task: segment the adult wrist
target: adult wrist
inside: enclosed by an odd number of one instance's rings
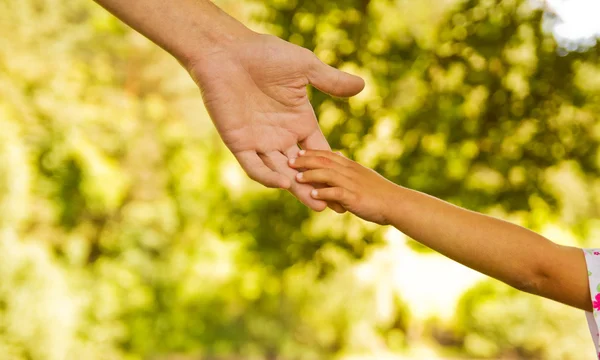
[[[251,30],[231,17],[228,21],[224,21],[212,30],[189,36],[191,44],[184,47],[174,55],[183,66],[190,72],[195,68],[213,60],[218,57],[214,55],[230,53],[236,45],[242,43],[259,34]]]

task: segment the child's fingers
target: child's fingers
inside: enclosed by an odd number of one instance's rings
[[[348,190],[342,187],[331,187],[329,188],[315,189],[311,191],[311,196],[316,199],[326,201],[334,201],[346,206],[352,202],[354,194]]]
[[[310,192],[314,187],[310,184],[301,183],[294,181],[297,171],[287,166],[287,157],[278,151],[273,151],[266,154],[259,155],[262,160],[267,167],[283,175],[291,184],[288,190],[303,203],[315,211],[321,211],[325,209],[327,203],[316,200],[310,196]]]
[[[299,172],[296,176],[296,180],[301,183],[315,183],[326,184],[332,186],[342,186],[347,187],[352,184],[350,184],[350,179],[336,171],[331,169],[317,169],[313,170],[308,170],[304,172]]]
[[[298,169],[332,169],[340,173],[346,173],[346,167],[337,162],[326,157],[314,156],[299,156],[301,157],[289,159],[289,164],[291,168]]]
[[[323,157],[335,162],[341,165],[347,166],[351,161],[345,157],[338,152],[327,151],[323,150],[301,150],[298,154],[300,158],[304,156],[309,157]]]

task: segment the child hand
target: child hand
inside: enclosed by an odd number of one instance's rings
[[[397,186],[374,171],[346,158],[339,154],[328,151],[314,150],[301,150],[298,158],[289,160],[289,166],[300,171],[297,175],[296,180],[301,183],[317,183],[326,185],[328,187],[312,190],[311,195],[315,199],[340,203],[345,209],[366,220],[386,226],[389,222],[389,211],[393,206]]]

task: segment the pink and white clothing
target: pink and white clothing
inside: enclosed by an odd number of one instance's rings
[[[600,359],[600,301],[600,249],[583,249],[588,270],[589,284],[593,307],[593,312],[586,312],[586,316],[588,324],[596,349],[596,353]]]

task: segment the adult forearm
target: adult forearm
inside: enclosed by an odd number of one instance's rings
[[[130,26],[170,53],[186,67],[195,62],[201,61],[202,57],[218,51],[223,48],[229,43],[252,33],[249,29],[222,11],[209,0],[94,0],[99,4]]]
[[[529,230],[511,223],[460,208],[431,196],[399,187],[396,204],[402,204],[400,208],[392,209],[389,218],[394,226],[412,238],[450,258],[478,271],[502,281],[516,288],[543,296],[577,307],[587,309],[591,306],[589,302],[584,258],[580,250],[555,244],[540,235]]]

